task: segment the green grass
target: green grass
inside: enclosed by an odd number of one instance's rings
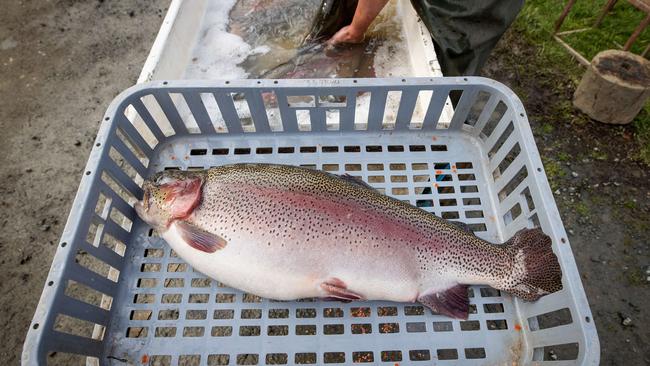
[[[563,74],[570,80],[577,84],[580,80],[584,71],[563,47],[552,38],[554,24],[561,12],[566,2],[565,0],[528,0],[525,4],[517,20],[513,26],[517,32],[524,35],[527,39],[538,47],[539,64]],[[565,41],[590,61],[598,52],[609,49],[617,49],[624,44],[641,20],[645,17],[644,13],[638,10],[625,1],[619,1],[605,18],[599,27],[582,32],[562,36]],[[577,1],[574,7],[565,20],[560,31],[579,29],[592,26],[607,0],[595,0],[593,1]],[[635,137],[639,145],[638,152],[635,157],[650,165],[650,102],[634,120]],[[650,42],[650,28],[644,31],[637,40],[631,50],[639,55]],[[570,109],[570,101],[565,105],[560,109]],[[581,123],[578,118],[574,123]]]
[[[582,202],[580,202],[576,204],[575,209],[577,213],[581,216],[588,216],[589,214],[589,210],[588,206],[584,203]]]

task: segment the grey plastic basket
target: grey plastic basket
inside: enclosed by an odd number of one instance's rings
[[[186,81],[156,82],[135,86],[120,94],[109,108],[101,126],[24,346],[22,362],[27,365],[56,363],[188,365],[314,363],[432,364],[508,364],[596,365],[599,360],[599,342],[582,284],[521,103],[513,92],[497,82],[481,78],[330,80],[242,80],[226,82]],[[359,176],[378,189],[448,219],[467,222],[479,237],[501,243],[523,227],[540,226],[551,238],[563,270],[563,290],[529,304],[485,286],[472,286],[470,319],[462,321],[436,315],[416,304],[306,300],[291,302],[269,301],[223,286],[188,267],[136,215],[131,204],[141,196],[141,179],[166,168],[196,169],[239,162],[268,162],[299,165]],[[462,94],[450,122],[440,118],[450,94]],[[358,112],[369,105],[367,113]]]

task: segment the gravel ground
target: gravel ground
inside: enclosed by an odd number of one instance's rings
[[[4,184],[0,188],[0,258],[3,270],[0,274],[0,323],[5,335],[0,343],[0,358],[7,364],[18,364],[25,334],[36,305],[103,112],[114,96],[135,82],[169,2],[163,0],[77,1],[71,0],[33,1],[4,1],[0,15],[0,123],[4,133],[0,134],[0,153],[4,160],[0,172]],[[604,364],[638,365],[650,363],[647,298],[649,294],[646,270],[650,264],[648,245],[650,234],[650,182],[648,168],[632,159],[631,131],[624,127],[611,128],[593,123],[571,110],[556,108],[570,98],[574,86],[557,73],[537,72],[535,65],[535,48],[511,32],[499,46],[486,69],[486,74],[511,86],[524,100],[572,245],[598,327]]]

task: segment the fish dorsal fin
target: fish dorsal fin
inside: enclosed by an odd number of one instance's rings
[[[208,253],[213,253],[218,250],[224,248],[227,244],[226,240],[219,236],[206,231],[186,221],[179,220],[175,222],[180,235],[192,248]]]
[[[470,226],[467,224],[463,222],[457,221],[447,221],[458,228],[471,234],[475,234],[474,233]]]
[[[468,286],[459,284],[442,291],[428,293],[417,298],[417,301],[428,307],[435,313],[448,316],[453,318],[464,319],[468,319],[469,306]]]
[[[353,176],[347,173],[340,175],[340,177],[348,182],[367,189],[375,190],[375,188],[371,186],[360,178],[356,177]]]

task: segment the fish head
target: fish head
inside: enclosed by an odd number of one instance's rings
[[[145,181],[143,187],[144,192],[143,199],[135,204],[135,210],[140,218],[159,232],[165,231],[170,224],[175,220],[181,220],[191,215],[194,209],[200,204],[202,196],[202,189],[205,178],[205,172],[199,171],[184,171],[170,170],[157,173]]]

